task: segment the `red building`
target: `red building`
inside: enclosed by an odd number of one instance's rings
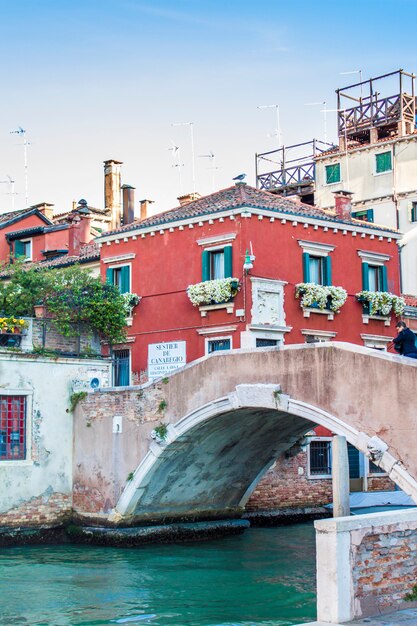
[[[326,211],[238,183],[233,187],[187,202],[172,210],[129,223],[100,237],[102,275],[126,292],[133,292],[141,296],[140,304],[134,308],[127,343],[115,350],[116,385],[147,379],[149,365],[153,376],[219,349],[247,348],[329,340],[345,341],[384,349],[395,334],[395,314],[369,307],[369,302],[359,302],[356,296],[360,291],[399,294],[399,265],[396,241],[400,236],[397,231],[351,218],[350,195],[342,192],[336,194],[335,211]],[[323,299],[321,305],[310,295],[313,288]],[[297,297],[296,286],[301,283],[309,283]],[[188,286],[198,285],[187,292]]]

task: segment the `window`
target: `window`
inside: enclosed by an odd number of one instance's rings
[[[374,213],[373,209],[369,209],[367,210],[360,211],[354,212],[352,212],[352,217],[366,222],[370,222],[373,223],[374,221]]]
[[[14,248],[15,254],[15,258],[23,258],[23,260],[32,260],[32,240],[15,240]]]
[[[308,472],[310,477],[331,477],[331,439],[319,439],[317,440],[312,440],[309,445],[308,450]]]
[[[115,350],[113,353],[113,382],[114,386],[128,386],[130,383],[130,350]]]
[[[301,329],[301,333],[305,336],[305,342],[309,344],[322,342],[331,341],[336,337],[337,333],[333,331],[327,331],[308,329]]]
[[[277,339],[259,338],[260,337],[256,338],[256,347],[276,347],[279,345]]]
[[[330,253],[336,248],[330,245],[313,242],[299,241],[299,244],[303,251],[302,257],[303,273],[303,282],[308,283],[313,283],[328,286],[332,284],[332,277],[331,258]]]
[[[124,265],[122,266],[107,268],[106,273],[106,281],[118,287],[121,293],[131,292],[130,285],[130,265]]]
[[[328,185],[340,182],[341,181],[341,177],[340,163],[325,166],[326,178],[326,184]]]
[[[378,174],[390,171],[392,170],[392,158],[391,151],[380,153],[375,155],[375,173]]]
[[[206,354],[210,354],[217,351],[230,350],[231,348],[231,338],[219,338],[215,339],[206,339]]]
[[[212,280],[232,277],[232,246],[228,245],[221,248],[209,249],[203,250],[202,255],[202,281]]]
[[[25,459],[26,455],[26,396],[11,396],[0,396],[0,460],[20,460]]]
[[[417,202],[411,202],[410,211],[410,222],[416,222],[417,220]]]
[[[331,285],[331,260],[330,256],[320,257],[313,256],[307,253],[303,253],[303,277],[304,281],[321,285]]]
[[[363,290],[372,291],[387,291],[387,274],[385,266],[376,265],[372,265],[367,263],[362,263],[363,283]]]

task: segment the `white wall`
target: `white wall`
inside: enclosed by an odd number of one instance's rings
[[[27,395],[27,445],[26,460],[0,461],[0,514],[20,506],[29,500],[45,494],[57,493],[71,495],[72,489],[72,462],[73,416],[67,411],[74,384],[76,390],[88,385],[91,378],[99,378],[101,386],[108,386],[110,381],[110,362],[96,359],[75,359],[63,358],[55,359],[18,354],[2,351],[0,355],[0,395]]]

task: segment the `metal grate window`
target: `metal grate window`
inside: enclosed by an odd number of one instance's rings
[[[113,360],[114,382],[114,386],[128,386],[130,383],[130,350],[118,350],[113,352]]]
[[[310,468],[310,475],[331,475],[331,441],[321,441],[319,440],[310,442],[309,456]]]
[[[0,460],[20,460],[25,458],[26,444],[26,396],[0,396]]]
[[[230,339],[218,339],[214,340],[209,340],[208,343],[208,352],[209,354],[215,352],[215,351],[228,350],[230,349]]]
[[[274,339],[260,338],[256,338],[256,347],[270,347],[274,346],[274,347],[278,346],[278,340]]]

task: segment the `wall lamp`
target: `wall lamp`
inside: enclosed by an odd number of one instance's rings
[[[249,272],[253,267],[253,261],[254,261],[256,257],[252,254],[250,254],[249,250],[246,250],[245,259],[243,267],[247,275]]]

